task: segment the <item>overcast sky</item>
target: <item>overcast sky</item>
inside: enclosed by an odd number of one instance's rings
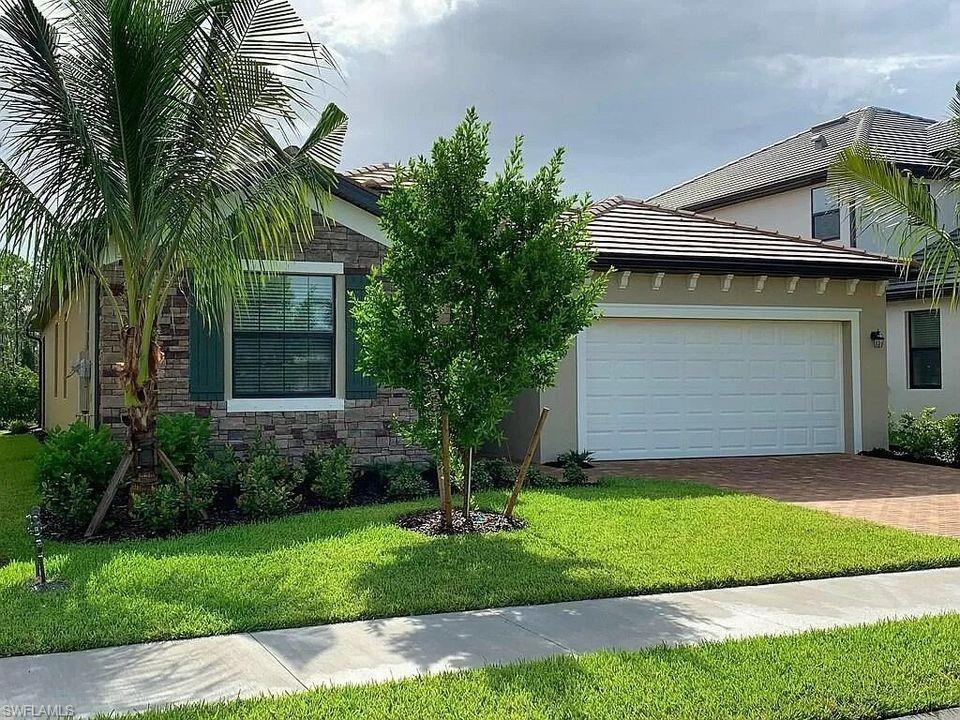
[[[940,0],[295,0],[317,39],[326,43],[339,57],[346,81],[327,96],[348,111],[351,123],[343,167],[404,159],[427,151],[435,136],[448,133],[469,105],[476,105],[482,118],[492,122],[493,157],[499,161],[515,134],[525,134],[528,166],[541,163],[557,145],[567,148],[566,178],[569,191],[645,197],[759,147],[869,103],[942,120],[960,73],[960,2]]]

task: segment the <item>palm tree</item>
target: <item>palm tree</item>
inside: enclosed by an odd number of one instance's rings
[[[856,212],[857,220],[863,227],[872,226],[884,235],[889,247],[905,260],[905,271],[930,293],[932,301],[937,302],[948,290],[956,301],[960,275],[957,271],[960,258],[960,236],[953,228],[960,217],[960,145],[949,148],[940,155],[943,165],[932,177],[943,188],[934,193],[926,182],[899,168],[880,153],[864,145],[858,145],[846,149],[839,154],[829,171],[829,181],[838,199]],[[950,104],[952,129],[960,136],[960,83]],[[950,198],[955,204],[953,223],[945,224],[938,211],[939,198]]]
[[[244,299],[246,261],[282,260],[312,231],[312,212],[321,211],[345,130],[345,115],[332,103],[320,113],[311,112],[310,96],[335,64],[328,50],[312,41],[288,0],[56,0],[40,10],[33,0],[0,0],[0,227],[2,247],[32,259],[38,267],[41,303],[62,302],[88,277],[99,283],[121,330],[123,360],[121,374],[129,456],[137,469],[133,492],[148,492],[156,482],[155,425],[158,369],[164,358],[158,342],[158,321],[170,292],[187,278],[191,296],[206,317],[215,318],[229,297]],[[301,129],[306,138],[297,149],[286,141]],[[118,275],[123,290],[115,295],[110,280]]]

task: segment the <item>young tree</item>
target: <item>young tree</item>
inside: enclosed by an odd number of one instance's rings
[[[518,138],[501,172],[487,182],[489,129],[471,108],[452,136],[435,142],[430,157],[412,161],[398,173],[394,188],[382,201],[382,228],[392,244],[382,265],[372,272],[364,299],[354,303],[362,371],[387,386],[406,389],[418,418],[405,426],[410,438],[439,457],[441,502],[445,524],[452,522],[450,460],[452,446],[466,452],[500,435],[500,423],[521,390],[549,386],[574,336],[598,317],[596,303],[606,287],[605,275],[589,280],[589,266],[594,257],[585,230],[590,217],[586,200],[562,195],[562,151],[557,151],[548,164],[528,180],[523,176],[522,139]]]
[[[156,483],[155,425],[158,369],[163,360],[156,327],[170,291],[189,274],[191,297],[208,317],[216,316],[228,296],[244,298],[245,260],[282,260],[312,228],[311,212],[329,187],[346,118],[333,104],[316,118],[307,100],[333,62],[329,53],[311,40],[288,0],[63,0],[40,9],[33,0],[0,0],[0,121],[5,142],[0,162],[0,246],[31,258],[38,265],[40,301],[65,300],[86,277],[96,278],[120,327],[123,358],[121,377],[130,456],[138,469],[134,492],[148,492]],[[299,149],[290,149],[285,139],[304,121],[313,127]],[[108,266],[115,264],[123,292],[116,297]]]

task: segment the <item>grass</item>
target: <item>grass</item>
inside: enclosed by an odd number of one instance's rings
[[[27,589],[33,565],[25,560],[0,568],[0,655],[70,650],[152,640],[325,623],[355,619],[713,587],[960,564],[960,540],[916,534],[696,484],[635,479],[609,479],[599,488],[525,492],[517,512],[530,522],[525,530],[497,535],[428,538],[392,525],[393,518],[418,506],[412,502],[305,514],[270,523],[240,526],[174,539],[91,545],[48,542],[47,554],[51,577],[68,582],[68,590],[40,595]],[[505,497],[499,492],[478,496],[485,507],[501,506]]]
[[[773,638],[764,638],[641,652],[609,652],[561,658],[374,685],[319,690],[293,695],[151,712],[137,717],[147,720],[203,720],[305,718],[410,718],[494,720],[590,718],[599,719],[644,718],[648,720],[712,719],[827,720],[884,718],[960,705],[960,616],[953,615]]]
[[[36,506],[38,500],[34,477],[34,465],[33,460],[39,447],[35,438],[30,435],[18,435],[16,436],[0,436],[0,565],[6,559],[16,558],[23,559],[31,556],[31,547],[26,530],[26,516],[31,509]]]

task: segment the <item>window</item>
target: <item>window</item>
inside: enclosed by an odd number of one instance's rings
[[[825,186],[812,189],[812,237],[819,240],[840,240],[840,211],[839,204]]]
[[[938,310],[908,312],[909,365],[909,388],[914,389],[941,389],[940,315]]]
[[[247,304],[235,308],[233,323],[233,396],[239,398],[329,397],[334,395],[335,341],[334,300],[335,284],[332,276],[288,274],[249,279]]]

